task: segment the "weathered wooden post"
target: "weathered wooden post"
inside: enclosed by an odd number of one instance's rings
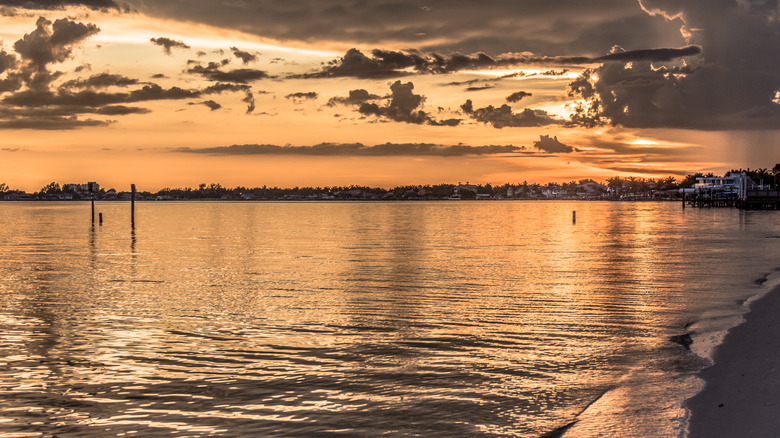
[[[135,205],[136,189],[135,184],[131,184],[131,228],[134,229],[135,225]]]
[[[99,214],[99,225],[101,225],[102,227],[103,221],[103,215],[101,211]]]
[[[576,211],[573,211],[572,214],[572,223],[575,224],[576,224]]]
[[[92,225],[96,224],[95,223],[95,210],[94,201],[95,199],[94,186],[92,182],[88,182],[90,183],[87,183],[88,190],[90,194],[91,206],[91,217]]]

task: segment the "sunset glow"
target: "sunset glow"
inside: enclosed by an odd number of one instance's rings
[[[737,167],[765,167],[778,153],[778,78],[762,75],[768,61],[762,44],[747,49],[726,45],[713,35],[719,31],[697,10],[668,13],[646,1],[584,10],[572,5],[572,20],[579,19],[579,30],[540,25],[558,9],[497,11],[479,27],[470,20],[486,12],[465,6],[420,5],[393,15],[368,6],[352,12],[319,3],[290,12],[273,6],[164,2],[62,2],[54,8],[3,6],[0,16],[0,181],[19,189],[34,190],[51,181],[82,181],[100,179],[105,186],[125,187],[132,182],[153,189],[211,181],[239,185],[413,184],[470,181],[485,183],[541,182],[616,176],[679,176],[698,171],[722,172]],[[401,152],[374,158],[351,156],[236,154],[225,149],[232,145],[314,146],[321,143],[352,144],[511,145],[523,152],[497,155],[462,152],[457,156],[416,156]],[[776,46],[776,23],[759,20],[759,11],[744,7],[723,14],[734,29],[749,28],[767,49]],[[556,137],[567,152],[539,147],[541,136]],[[611,37],[590,37],[589,29],[613,25]]]

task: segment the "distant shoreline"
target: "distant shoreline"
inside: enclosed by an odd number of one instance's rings
[[[356,198],[338,199],[254,199],[250,200],[240,199],[195,198],[193,199],[136,199],[135,202],[155,203],[202,202],[248,203],[281,202],[303,202],[307,203],[330,202],[370,202],[385,203],[408,202],[479,202],[502,201],[515,201],[522,202],[545,201],[606,202],[623,202],[628,203],[643,202],[655,202],[662,203],[675,202],[680,203],[682,199],[617,199],[595,198],[500,198],[466,199],[433,198],[425,199],[360,199]],[[41,202],[60,203],[86,203],[92,201],[88,199],[71,200],[27,199],[8,200],[0,199],[0,202],[17,203],[37,203]],[[131,200],[117,199],[94,199],[100,203],[129,203]]]

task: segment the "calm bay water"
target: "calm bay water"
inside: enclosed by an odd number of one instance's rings
[[[136,231],[130,231],[128,203],[97,203],[106,223],[92,228],[88,203],[0,203],[0,436],[203,435],[308,436],[541,436],[571,424],[563,436],[681,436],[687,419],[683,401],[702,387],[695,375],[724,330],[738,322],[743,300],[765,290],[756,280],[776,269],[780,255],[780,216],[775,212],[747,212],[730,209],[682,209],[678,203],[464,202],[326,203],[137,203]],[[669,339],[692,330],[692,352]]]

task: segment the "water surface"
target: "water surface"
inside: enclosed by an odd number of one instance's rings
[[[723,329],[738,322],[742,300],[763,291],[755,280],[772,271],[780,258],[780,214],[729,209],[683,209],[675,203],[543,202],[325,202],[205,202],[137,203],[136,230],[130,230],[129,203],[97,203],[106,222],[92,227],[88,203],[0,203],[0,435],[104,436],[131,432],[139,435],[374,436],[539,436],[572,424],[564,436],[680,436],[687,418],[682,402],[702,387],[696,375]],[[693,330],[693,353],[669,339]]]

